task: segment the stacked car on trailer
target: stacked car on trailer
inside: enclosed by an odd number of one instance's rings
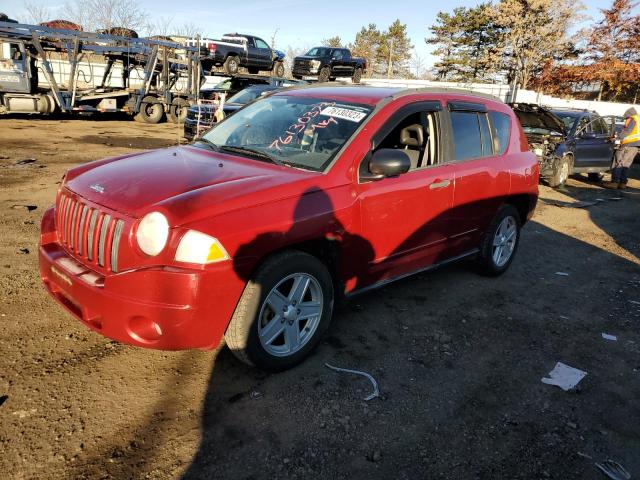
[[[0,22],[0,113],[13,113],[94,112],[128,112],[143,122],[158,123],[166,117],[171,122],[182,122],[189,106],[197,101],[203,79],[199,49],[174,42],[155,39],[147,39],[5,22]]]

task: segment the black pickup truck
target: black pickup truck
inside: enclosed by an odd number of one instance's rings
[[[366,60],[362,58],[352,57],[349,49],[342,48],[322,47],[314,47],[303,56],[299,56],[294,59],[293,73],[293,77],[297,79],[317,78],[318,82],[325,82],[340,77],[351,77],[354,83],[359,83],[366,68]]]
[[[202,57],[201,62],[205,71],[209,71],[214,67],[223,67],[228,76],[237,74],[240,67],[246,68],[250,74],[256,74],[260,71],[269,71],[278,77],[283,77],[285,72],[283,61],[285,56],[284,52],[271,49],[265,41],[258,37],[251,35],[234,33],[224,34],[221,40],[204,39],[200,40],[200,44]]]

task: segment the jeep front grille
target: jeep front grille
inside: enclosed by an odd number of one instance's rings
[[[121,238],[124,228],[124,220],[117,218],[95,206],[85,203],[80,199],[76,200],[69,195],[61,194],[56,209],[56,223],[59,242],[77,257],[98,265],[114,272],[118,272],[118,258]]]

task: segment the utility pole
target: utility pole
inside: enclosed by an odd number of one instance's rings
[[[388,65],[387,78],[389,79],[391,78],[392,70],[392,56],[394,39],[391,36],[390,41],[389,54]]]

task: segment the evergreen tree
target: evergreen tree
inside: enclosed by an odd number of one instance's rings
[[[386,68],[381,73],[386,72],[387,76],[405,76],[408,72],[407,64],[411,56],[412,45],[406,31],[406,24],[402,24],[397,18],[381,36],[381,39],[377,53],[378,66]]]
[[[327,47],[338,48],[342,48],[342,41],[340,37],[339,36],[335,36],[328,39],[326,39],[322,40],[322,45]]]
[[[375,24],[371,23],[367,27],[363,27],[356,35],[354,43],[349,45],[351,51],[353,56],[365,58],[367,65],[366,75],[370,78],[377,69],[376,60],[382,37],[381,33]]]

